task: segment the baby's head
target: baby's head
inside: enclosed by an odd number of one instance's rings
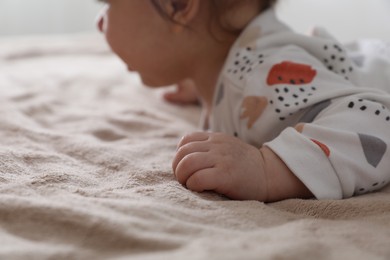
[[[251,19],[263,11],[269,9],[277,0],[210,0],[203,0],[207,5],[209,12],[210,25],[216,25],[227,32],[235,34],[239,34]],[[160,14],[168,20],[174,23],[176,22],[173,16],[164,9],[164,0],[150,0]],[[178,5],[176,8],[180,9],[180,4],[184,4],[184,7],[188,1],[177,1]]]
[[[107,3],[105,10],[98,18],[98,27],[104,34],[113,51],[126,63],[130,71],[138,71],[145,85],[154,86],[161,86],[173,84],[187,77],[196,78],[200,72],[199,68],[207,66],[207,62],[217,62],[222,64],[232,44],[239,34],[254,17],[271,6],[277,0],[102,0]]]

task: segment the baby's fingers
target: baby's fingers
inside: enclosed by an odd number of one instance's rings
[[[193,132],[195,133],[188,134],[183,137],[177,146],[177,150],[178,149],[183,146],[190,143],[194,142],[198,142],[205,141],[209,139],[209,133],[205,132]]]
[[[190,190],[197,192],[210,191],[216,191],[220,193],[223,193],[223,189],[222,185],[223,185],[221,177],[216,168],[208,168],[196,172],[189,177],[186,183],[186,187]]]
[[[176,169],[180,161],[182,161],[184,157],[185,157],[190,154],[198,152],[207,152],[209,151],[209,147],[203,142],[199,141],[197,141],[182,146],[178,149],[174,159],[173,158],[172,167],[174,172],[176,172]]]
[[[176,179],[183,185],[185,185],[187,181],[191,176],[193,174],[198,171],[200,171],[204,169],[211,168],[214,166],[214,161],[213,159],[208,153],[204,152],[196,152],[187,155],[179,162],[176,168],[175,173]]]

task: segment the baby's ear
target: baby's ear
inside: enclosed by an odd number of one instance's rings
[[[182,30],[179,28],[183,28],[183,26],[187,26],[196,16],[198,13],[200,4],[200,0],[163,0],[162,2],[161,0],[162,6],[162,7],[169,17],[176,23],[177,23],[178,28],[174,29],[177,30]]]

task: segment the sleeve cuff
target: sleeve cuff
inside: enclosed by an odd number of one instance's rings
[[[312,141],[291,127],[284,130],[278,137],[271,141],[264,144],[277,154],[287,166],[304,184],[313,194],[318,199],[342,199],[343,197],[342,188],[338,177],[330,161],[321,148]]]

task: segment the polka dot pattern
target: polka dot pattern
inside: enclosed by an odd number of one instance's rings
[[[359,195],[376,191],[381,189],[388,185],[390,182],[390,180],[380,180],[382,181],[377,181],[367,185],[367,186],[364,187],[360,187],[356,188],[354,196],[355,195]]]
[[[317,90],[316,86],[311,86],[295,88],[289,88],[286,86],[281,87],[276,87],[273,95],[274,99],[270,100],[270,104],[274,106],[274,112],[278,115],[279,120],[284,121],[295,113],[290,111],[296,111],[296,107],[300,107],[309,103],[309,99],[314,95]]]
[[[381,104],[374,101],[367,100],[363,99],[358,99],[356,100],[352,100],[348,103],[348,107],[349,109],[353,109],[366,113],[370,116],[374,116],[380,118],[380,119],[390,123],[390,110]]]
[[[354,65],[350,59],[347,59],[347,53],[344,48],[337,43],[330,43],[323,45],[322,52],[323,57],[322,61],[325,66],[331,71],[341,76],[346,80],[350,80],[351,76],[355,69]]]
[[[274,65],[270,71],[268,76],[267,83],[270,86],[274,89],[270,103],[273,107],[273,109],[280,121],[284,121],[295,113],[292,111],[297,111],[297,107],[304,107],[309,105],[310,98],[314,95],[317,90],[317,87],[311,84],[317,74],[316,70],[312,69],[310,65],[300,64],[286,61],[279,64]]]
[[[263,59],[265,58],[264,54],[260,53],[255,53],[255,50],[251,47],[247,47],[240,50],[240,51],[235,54],[235,59],[232,65],[227,71],[228,74],[232,75],[236,78],[241,81],[245,78],[245,75],[251,73],[254,69],[254,68],[260,64],[263,64],[265,60]]]

